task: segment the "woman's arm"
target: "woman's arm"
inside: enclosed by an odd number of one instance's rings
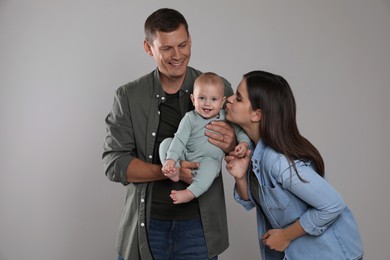
[[[241,199],[245,200],[249,200],[248,190],[247,171],[247,170],[249,166],[251,150],[247,150],[247,152],[245,156],[240,158],[234,155],[234,151],[230,153],[225,158],[226,163],[226,168],[230,174],[234,177],[236,185],[235,186],[237,192]]]
[[[278,182],[282,184],[282,187],[288,190],[297,197],[308,204],[309,208],[299,219],[300,224],[305,231],[311,235],[321,235],[329,227],[345,208],[345,203],[341,196],[327,180],[316,173],[310,163],[299,161],[294,163],[301,178],[301,180],[297,175],[292,167],[287,168],[282,165],[281,169],[284,169],[277,179]]]

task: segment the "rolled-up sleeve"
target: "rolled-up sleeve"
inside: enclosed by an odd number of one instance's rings
[[[255,205],[251,200],[243,200],[239,195],[237,191],[235,186],[234,185],[233,195],[235,200],[240,204],[248,211],[252,209],[252,208],[256,206]]]
[[[340,195],[327,180],[316,173],[309,163],[306,163],[299,161],[295,164],[300,176],[304,181],[299,178],[293,168],[285,161],[281,160],[279,164],[280,169],[275,170],[283,173],[278,176],[277,180],[282,184],[283,188],[287,189],[309,205],[308,209],[300,218],[300,224],[307,233],[313,235],[321,235],[329,226],[341,213],[345,207],[345,203]]]
[[[134,157],[135,153],[135,146],[133,129],[133,125],[131,119],[126,89],[123,86],[116,91],[112,108],[112,111],[107,116],[105,120],[106,126],[106,134],[104,142],[102,159],[103,159],[104,170],[107,177],[111,180],[116,182],[120,182],[124,185],[128,185],[126,174],[128,165]]]

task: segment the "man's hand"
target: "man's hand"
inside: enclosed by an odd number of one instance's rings
[[[192,162],[181,160],[180,163],[180,172],[179,177],[180,175],[180,180],[191,185],[193,176],[192,173],[193,170],[198,168],[199,167],[199,163],[197,162]]]
[[[226,153],[228,153],[234,149],[237,143],[236,139],[236,135],[234,129],[231,125],[224,121],[214,121],[212,122],[206,126],[207,129],[212,131],[206,131],[205,134],[208,138],[209,137],[208,141],[213,144],[220,148]]]

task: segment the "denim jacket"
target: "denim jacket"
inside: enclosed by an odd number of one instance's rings
[[[315,259],[328,260],[361,259],[363,255],[363,248],[356,221],[340,195],[329,183],[326,179],[317,174],[310,163],[298,160],[294,162],[300,177],[306,181],[301,181],[286,157],[267,146],[260,140],[254,151],[248,171],[249,196],[250,200],[246,201],[242,200],[235,189],[234,194],[234,199],[245,207],[246,211],[256,207],[257,217],[258,235],[262,259],[267,260],[285,259],[290,260],[310,260]],[[299,219],[301,225],[307,234],[292,241],[287,249],[282,253],[274,251],[264,246],[261,242],[261,236],[270,229],[282,229],[292,224]],[[260,205],[256,205],[253,195],[250,191],[251,184],[249,175],[252,170],[259,182],[259,197]]]

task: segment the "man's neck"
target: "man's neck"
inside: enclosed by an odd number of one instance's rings
[[[160,79],[162,87],[165,93],[171,94],[175,93],[180,90],[185,78],[185,74],[181,77],[176,78],[168,77],[165,76],[160,74]]]

